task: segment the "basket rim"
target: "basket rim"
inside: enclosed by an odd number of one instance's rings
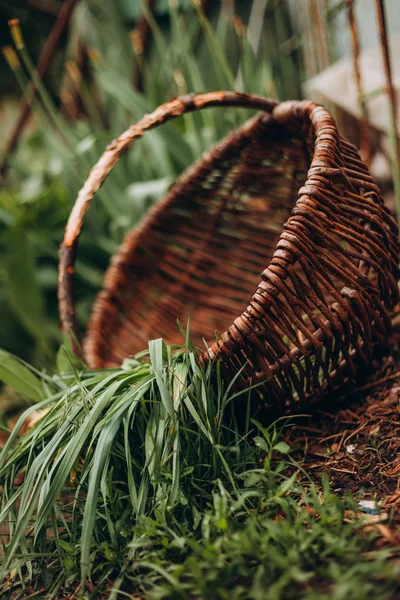
[[[86,329],[83,345],[84,354],[90,365],[99,365],[103,348],[103,344],[96,332],[104,330],[107,325],[113,305],[118,305],[119,292],[123,290],[125,285],[126,269],[131,268],[132,258],[138,248],[162,215],[175,203],[182,193],[185,194],[185,188],[195,181],[205,166],[209,168],[218,167],[219,160],[224,160],[225,153],[230,153],[235,148],[240,147],[242,151],[260,132],[266,133],[275,122],[270,113],[258,113],[240,126],[232,130],[214,145],[206,151],[177,178],[165,195],[158,200],[146,213],[135,227],[126,233],[123,241],[118,250],[113,256],[106,271],[102,287],[95,298],[90,317]],[[173,297],[173,292],[169,290],[168,294]],[[232,321],[227,318],[227,326]],[[149,315],[150,322],[154,315]],[[175,284],[179,287],[179,281]],[[247,300],[251,296],[250,291]]]
[[[191,94],[178,97],[161,105],[151,113],[144,115],[142,119],[132,125],[108,145],[100,158],[90,171],[86,180],[79,192],[68,219],[59,253],[58,298],[61,330],[67,334],[75,354],[82,357],[82,351],[77,327],[74,294],[74,283],[75,265],[79,243],[79,239],[85,216],[96,193],[111,171],[115,167],[123,153],[129,149],[135,141],[141,138],[145,132],[163,124],[186,113],[195,111],[210,107],[234,107],[257,109],[270,114],[278,104],[277,100],[251,94],[246,94],[230,91],[216,91],[207,93]]]
[[[111,143],[91,171],[78,196],[69,218],[60,252],[59,289],[59,304],[62,329],[69,334],[74,351],[79,355],[80,349],[78,340],[73,293],[73,277],[79,239],[84,217],[90,205],[91,199],[124,152],[147,131],[185,113],[213,106],[234,106],[248,108],[257,108],[270,115],[273,120],[290,128],[294,125],[297,133],[301,127],[313,138],[314,146],[310,158],[310,165],[303,184],[293,208],[297,205],[302,194],[308,196],[318,187],[318,177],[342,178],[347,188],[356,192],[355,186],[361,184],[371,192],[379,195],[379,189],[361,160],[357,161],[358,171],[347,167],[343,160],[341,146],[345,141],[341,139],[333,118],[325,108],[308,100],[281,102],[249,94],[219,91],[202,94],[197,94],[180,97],[164,104],[129,128]],[[242,313],[211,347],[203,355],[202,359],[207,361],[218,356],[222,347],[226,348],[226,341],[231,346],[245,345],[244,333],[248,326],[248,313]],[[168,193],[146,217],[139,226],[137,236],[156,219],[159,210],[165,207]],[[273,263],[277,252],[277,247],[265,272]],[[95,353],[90,351],[92,364]],[[95,326],[96,316],[91,323]]]

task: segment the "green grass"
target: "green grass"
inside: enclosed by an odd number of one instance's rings
[[[385,552],[372,552],[372,536],[363,531],[354,499],[335,497],[325,481],[319,491],[292,459],[290,447],[279,438],[279,429],[290,425],[290,420],[282,420],[266,428],[250,418],[250,392],[233,393],[233,386],[224,384],[217,367],[200,370],[189,341],[181,348],[167,348],[160,339],[150,343],[149,352],[125,362],[121,368],[107,371],[78,371],[41,378],[43,400],[28,410],[46,409],[41,419],[24,435],[17,434],[28,413],[21,417],[0,456],[0,478],[2,486],[1,521],[10,531],[2,566],[5,582],[3,594],[22,589],[50,599],[61,586],[70,589],[80,581],[80,593],[86,598],[96,598],[106,589],[111,598],[129,597],[133,592],[146,598],[285,599],[296,598],[389,599],[400,584],[400,570]],[[14,384],[21,388],[21,370],[27,367],[9,357],[9,370],[15,369]],[[241,424],[236,422],[237,402],[246,408]],[[37,395],[37,373],[32,373],[30,388]]]

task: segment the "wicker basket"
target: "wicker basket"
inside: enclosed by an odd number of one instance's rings
[[[241,370],[241,383],[261,383],[267,405],[289,405],[314,398],[327,388],[336,388],[354,377],[357,362],[370,362],[374,346],[389,336],[391,311],[398,300],[398,227],[383,203],[376,185],[354,147],[339,136],[335,123],[328,110],[308,101],[278,103],[265,98],[228,92],[216,92],[173,99],[131,127],[110,145],[91,172],[70,215],[60,253],[59,303],[63,329],[77,334],[73,296],[73,274],[79,236],[85,214],[94,195],[123,152],[150,129],[188,112],[212,106],[236,106],[261,109],[261,113],[216,145],[180,177],[162,201],[155,205],[138,227],[129,233],[107,271],[104,286],[95,303],[84,343],[85,358],[93,369],[118,365],[125,357],[145,348],[149,339],[162,336],[168,343],[182,343],[176,321],[185,323],[190,315],[190,333],[195,342],[204,348],[203,338],[210,344],[200,360],[220,359],[227,377]]]

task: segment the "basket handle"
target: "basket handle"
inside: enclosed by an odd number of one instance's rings
[[[209,93],[181,96],[160,106],[152,113],[144,116],[140,121],[130,127],[108,146],[103,154],[90,172],[86,181],[80,191],[69,217],[60,249],[59,256],[58,296],[60,317],[62,330],[69,335],[74,352],[79,355],[81,351],[79,347],[74,298],[73,293],[73,284],[75,265],[79,240],[84,218],[94,195],[126,150],[148,130],[179,116],[186,113],[212,106],[233,106],[247,108],[253,108],[272,113],[276,120],[283,122],[309,114],[316,105],[308,101],[291,101],[280,104],[275,100],[248,94],[242,94],[230,91],[218,91]],[[330,116],[327,110],[318,107],[326,114]]]

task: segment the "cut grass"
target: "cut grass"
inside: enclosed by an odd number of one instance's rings
[[[291,423],[285,419],[266,428],[250,418],[249,392],[235,393],[223,383],[217,367],[203,371],[197,364],[189,340],[183,348],[167,348],[160,339],[150,343],[149,352],[125,362],[119,370],[78,372],[44,379],[45,398],[37,407],[44,415],[23,435],[17,436],[27,414],[22,415],[1,454],[0,477],[3,486],[1,520],[9,534],[3,557],[4,595],[18,591],[50,598],[78,584],[81,596],[95,599],[106,593],[111,598],[135,597],[158,598],[252,598],[256,599],[325,598],[343,599],[392,598],[400,580],[400,570],[385,552],[371,552],[372,534],[365,534],[353,498],[340,499],[331,492],[325,481],[321,493],[311,484],[299,485],[295,479],[300,467],[290,459],[290,447],[279,439],[279,428]],[[238,427],[235,418],[234,402],[248,404],[247,417]]]

